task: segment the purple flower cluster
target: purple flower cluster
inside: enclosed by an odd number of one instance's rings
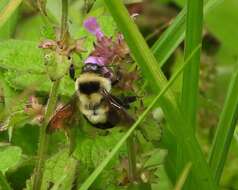
[[[119,62],[119,61],[124,59],[128,54],[129,56],[129,49],[126,44],[123,37],[120,33],[116,36],[116,39],[111,38],[113,37],[108,37],[104,35],[96,20],[96,18],[92,17],[91,17],[84,21],[84,27],[91,33],[96,36],[97,40],[95,44],[94,45],[94,50],[90,55],[85,61],[85,64],[91,63],[100,65],[101,66],[106,66],[112,63]]]

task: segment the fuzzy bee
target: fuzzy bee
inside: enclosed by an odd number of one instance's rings
[[[128,113],[125,109],[129,108],[129,104],[136,100],[136,96],[128,96],[120,99],[120,98],[114,96],[110,93],[112,86],[116,83],[109,77],[105,77],[105,67],[92,63],[88,63],[83,66],[82,71],[80,75],[75,82],[75,93],[72,98],[70,102],[57,111],[50,121],[49,124],[48,130],[51,131],[58,128],[63,128],[66,122],[70,121],[77,116],[80,112],[88,122],[96,128],[105,129],[111,128],[118,124],[124,124],[128,125],[132,124],[134,120]]]

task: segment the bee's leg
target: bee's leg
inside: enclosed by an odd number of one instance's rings
[[[112,80],[112,86],[113,86],[117,84],[118,84],[122,77],[122,74],[118,71],[117,70],[115,78]]]
[[[123,96],[120,98],[122,103],[123,103],[123,106],[127,109],[131,108],[130,107],[130,104],[136,101],[137,100],[137,96],[127,96],[123,97]]]
[[[71,79],[75,81],[76,80],[75,75],[75,69],[73,64],[71,64],[69,68],[69,75]]]

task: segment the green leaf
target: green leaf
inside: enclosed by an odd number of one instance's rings
[[[0,44],[0,68],[4,68],[5,72],[4,74],[4,78],[8,85],[14,89],[21,90],[29,88],[36,91],[49,92],[51,87],[52,83],[49,78],[45,73],[44,58],[44,54],[42,50],[38,47],[38,43],[36,42],[20,40],[8,40]],[[65,76],[61,83],[60,90],[60,94],[70,96],[74,93],[74,83],[69,76]]]
[[[4,68],[4,69],[12,71],[16,71],[26,73],[43,73],[44,71],[44,55],[42,50],[38,48],[38,44],[35,42],[30,41],[12,40],[8,40],[0,44],[0,68]]]
[[[183,40],[185,36],[185,31],[186,23],[185,25],[186,12],[186,8],[184,8],[174,20],[172,24],[170,26],[153,45],[152,50],[160,66],[163,66],[170,56]],[[210,0],[205,4],[204,9],[204,13],[205,15],[217,6],[217,4],[218,4],[224,0]]]
[[[184,114],[188,119],[188,123],[189,127],[195,129],[196,125],[197,108],[198,90],[199,77],[200,59],[200,55],[201,51],[198,51],[190,61],[188,67],[184,69],[183,77],[182,96],[181,98],[182,110]],[[186,29],[185,48],[185,53],[184,60],[190,55],[194,48],[201,44],[202,39],[203,19],[203,0],[194,0],[192,1],[187,1]]]
[[[77,161],[73,158],[69,156],[69,153],[67,149],[64,149],[46,161],[43,177],[43,181],[41,189],[43,190],[45,189],[49,189],[50,185],[52,188],[52,185],[56,188],[60,190],[71,189],[74,178]]]
[[[105,136],[101,136],[93,137],[85,136],[81,134],[77,141],[77,145],[73,155],[83,164],[88,167],[91,168],[97,167],[104,159],[109,153],[109,152],[121,138],[122,137],[124,133],[120,132],[113,128],[112,132]],[[126,152],[125,148],[121,153]],[[117,159],[113,160],[116,161],[116,160]]]
[[[231,80],[229,88],[225,102],[224,107],[220,116],[218,125],[215,138],[214,137],[212,149],[210,153],[209,162],[209,164],[213,173],[215,181],[218,184],[220,180],[229,149],[236,125],[237,120],[238,116],[238,98],[237,94],[238,88],[238,69],[233,76],[232,80]]]
[[[18,147],[12,146],[8,146],[10,147],[0,147],[0,171],[3,173],[7,172],[8,170],[9,169],[13,167],[20,161],[22,152],[20,148]]]

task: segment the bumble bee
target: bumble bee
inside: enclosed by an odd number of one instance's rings
[[[65,123],[71,120],[80,112],[88,122],[96,128],[105,129],[111,128],[118,124],[122,124],[131,125],[135,120],[130,116],[126,110],[130,106],[128,105],[136,100],[136,96],[128,96],[121,99],[117,97],[110,94],[112,87],[115,83],[110,77],[105,77],[105,66],[102,66],[95,64],[88,63],[83,66],[82,71],[79,77],[75,81],[75,93],[72,98],[70,102],[57,111],[55,115],[50,119],[48,130],[51,131],[51,130],[64,127]],[[70,74],[74,77],[73,69],[71,68]]]

